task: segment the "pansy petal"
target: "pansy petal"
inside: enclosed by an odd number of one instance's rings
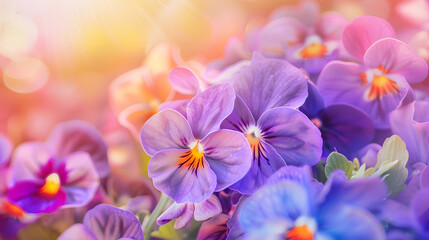
[[[336,41],[340,40],[342,33],[344,28],[348,23],[347,19],[342,15],[338,13],[330,12],[323,14],[317,22],[315,27],[317,32],[319,36],[321,36],[324,41]]]
[[[264,186],[254,193],[248,200],[244,202],[239,215],[240,224],[244,231],[247,233],[262,226],[268,220],[277,218],[294,221],[300,216],[310,215],[310,209],[308,208],[310,199],[305,188],[293,181],[284,181],[276,184]]]
[[[429,203],[427,200],[429,197],[429,189],[422,189],[420,192],[415,195],[413,200],[412,201],[411,209],[413,218],[416,220],[417,229],[419,229],[419,232],[425,232],[426,234],[429,233]]]
[[[45,166],[52,158],[51,153],[44,144],[37,142],[30,142],[19,145],[16,149],[14,153],[12,165],[11,167],[12,171],[12,184],[18,181],[27,180],[39,180],[39,172],[43,166]]]
[[[255,190],[264,185],[269,177],[275,172],[282,167],[286,165],[285,161],[283,159],[276,151],[271,145],[260,139],[260,145],[259,145],[262,150],[258,150],[261,154],[254,156],[251,161],[252,164],[249,171],[247,173],[241,180],[231,186],[230,188],[238,191],[243,194],[251,195]]]
[[[312,178],[311,169],[307,164],[301,167],[293,166],[285,166],[276,171],[267,181],[266,184],[274,184],[286,180],[290,180],[295,181],[301,185],[312,191],[310,193],[316,196],[320,191],[323,185]]]
[[[36,181],[24,180],[26,181],[21,181],[15,184],[9,189],[8,196],[8,200],[22,208],[25,212],[32,213],[51,213],[55,211],[62,206],[63,206],[66,200],[66,195],[64,190],[60,189],[56,195],[52,197],[47,197],[42,194],[40,194],[40,190],[44,183],[43,181]]]
[[[90,229],[83,224],[74,224],[61,234],[58,238],[58,240],[72,240],[76,239],[85,240],[97,240],[96,236],[94,235]]]
[[[361,178],[348,182],[343,176],[344,173],[340,170],[333,172],[325,185],[322,191],[328,193],[324,197],[323,210],[328,214],[329,211],[341,204],[346,204],[368,209],[374,209],[380,206],[383,200],[387,197],[388,193],[386,184],[379,177]],[[318,197],[323,198],[323,193]]]
[[[235,95],[234,90],[229,83],[226,83],[213,86],[198,94],[192,99],[187,108],[187,119],[194,135],[197,139],[201,139],[211,132],[219,129],[222,122],[232,111],[234,106]]]
[[[177,92],[188,95],[192,95],[196,94],[199,90],[199,84],[197,76],[189,68],[185,67],[177,67],[173,69],[172,69],[169,75],[169,79],[172,86]]]
[[[305,102],[299,109],[302,112],[309,118],[311,119],[316,117],[320,110],[324,109],[324,102],[323,98],[318,89],[312,82],[308,81],[308,96]]]
[[[89,154],[82,152],[77,152],[69,155],[64,158],[65,165],[65,169],[67,172],[67,178],[66,183],[62,184],[67,196],[65,205],[76,207],[86,205],[93,197],[99,185],[99,180],[97,172]]]
[[[192,216],[188,219],[189,221],[192,217],[194,210],[194,204],[190,203],[181,203],[173,202],[157,219],[156,221],[158,225],[163,225],[171,221],[171,220],[179,218],[185,215],[188,215]],[[186,214],[185,212],[190,212],[190,214]]]
[[[221,127],[222,128],[224,128],[233,130],[245,133],[248,127],[254,125],[255,125],[255,121],[249,109],[243,101],[240,96],[236,96],[234,108],[231,114],[222,122]]]
[[[302,41],[305,36],[306,30],[304,25],[296,19],[285,17],[287,18],[279,18],[273,20],[263,27],[260,34],[260,45],[258,50],[266,55],[274,57],[283,57],[285,52],[286,48],[294,45]]]
[[[200,166],[193,170],[191,166],[180,166],[180,157],[187,154],[188,150],[175,150],[173,149],[157,152],[149,162],[148,169],[149,177],[153,178],[154,186],[178,203],[187,202],[201,202],[209,198],[214,191],[216,186],[216,174],[211,170],[207,161],[203,160],[202,166]]]
[[[395,37],[395,33],[392,27],[386,20],[373,16],[362,16],[355,19],[344,29],[342,37],[343,41],[343,45],[348,52],[350,54],[358,60],[363,61],[364,54],[369,47],[376,41],[383,38]]]
[[[206,159],[209,163],[211,168],[217,177],[217,182],[216,191],[221,190],[240,180],[247,172],[250,168],[251,162],[251,149],[245,137],[241,133],[230,130],[223,129],[218,131],[210,133],[200,142],[203,147]]]
[[[0,167],[5,165],[8,164],[11,155],[12,149],[12,143],[4,136],[0,134]]]
[[[318,162],[322,153],[322,140],[320,131],[303,113],[291,108],[281,107],[283,108],[275,108],[265,112],[258,121],[258,125],[262,131],[262,138],[269,144],[274,147],[277,152],[288,164],[299,165],[307,164],[312,166]]]
[[[359,109],[349,105],[341,104],[335,104],[337,105],[332,105],[323,110],[318,114],[322,124],[320,128],[324,142],[324,151],[323,155],[326,156],[333,151],[337,150],[339,152],[348,155],[358,150],[371,142],[374,136],[374,125],[372,119],[365,113]]]
[[[196,221],[203,221],[220,214],[222,211],[222,207],[220,202],[218,198],[214,195],[213,195],[208,199],[204,201],[205,202],[195,204],[195,206],[194,217]]]
[[[86,122],[76,120],[74,121],[64,122],[55,127],[47,142],[47,145],[54,154],[54,156],[60,159],[71,153],[80,151],[89,153],[98,173],[101,178],[106,177],[110,171],[107,154],[107,147],[98,131],[92,126]]]
[[[391,73],[401,73],[409,83],[414,83],[422,81],[428,76],[428,66],[424,59],[415,52],[406,44],[396,39],[390,38],[385,38],[377,41],[369,47],[364,56],[364,62],[366,66],[375,68],[381,65]]]
[[[307,97],[307,81],[301,71],[284,60],[272,59],[267,59],[255,54],[252,59],[251,65],[236,75],[233,84],[236,93],[240,96],[251,112],[256,121],[266,110],[277,107],[284,106],[297,108],[302,105]]]
[[[383,227],[377,218],[369,212],[364,209],[361,209],[349,206],[346,206],[335,209],[335,214],[331,214],[321,217],[318,221],[318,227],[319,231],[329,236],[341,236],[341,239],[359,240],[363,239],[376,240],[385,239],[385,232]]]
[[[83,221],[85,226],[86,226],[93,232],[97,239],[110,240],[116,240],[120,238],[129,238],[137,240],[143,240],[143,234],[140,223],[136,217],[130,212],[113,207],[106,204],[100,204],[95,207],[86,213]]]
[[[178,112],[170,109],[167,109],[151,117],[143,126],[140,133],[141,141],[143,147],[148,154],[152,156],[157,152],[167,149],[185,149],[191,143],[195,141],[190,127],[186,119]]]
[[[186,206],[184,212],[177,218],[175,223],[174,226],[175,229],[179,229],[182,228],[188,223],[192,220],[193,215],[195,207],[194,204],[190,203],[186,203]]]
[[[190,101],[191,100],[187,99],[185,100],[178,100],[162,103],[164,104],[161,104],[158,110],[160,112],[167,109],[171,109],[175,110],[181,114],[186,118],[187,114],[186,113],[186,109]]]
[[[414,122],[413,118],[415,111],[415,105],[416,104],[413,103],[403,106],[397,109],[390,114],[390,122],[393,133],[398,135],[406,144],[409,155],[409,162],[410,164],[418,162],[422,162],[427,164],[429,161],[429,152],[427,151],[429,143],[428,137],[426,137],[429,130],[429,123],[424,122],[422,123]],[[422,108],[420,111],[427,111]]]
[[[230,218],[227,214],[221,214],[217,216],[206,221],[202,224],[197,236],[196,240],[213,240],[226,239],[227,237],[227,223]]]

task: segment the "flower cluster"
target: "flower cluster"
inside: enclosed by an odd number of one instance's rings
[[[248,25],[247,31],[231,38],[226,45],[223,59],[182,56],[180,48],[166,43],[154,45],[146,55],[142,65],[119,75],[108,86],[107,96],[110,109],[103,113],[99,122],[91,124],[81,120],[64,121],[55,126],[47,139],[0,135],[0,239],[29,239],[40,233],[47,239],[71,240],[76,239],[111,240],[122,239],[268,239],[272,240],[395,239],[429,239],[429,84],[428,79],[429,46],[421,43],[422,32],[428,33],[429,18],[413,17],[409,10],[417,11],[414,1],[429,15],[429,2],[415,0],[390,6],[411,26],[404,27],[394,19],[360,14],[352,18],[339,12],[320,10],[327,8],[312,1],[303,1],[294,6],[279,6],[267,17]]]

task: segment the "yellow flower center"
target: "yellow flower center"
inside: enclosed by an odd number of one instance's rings
[[[59,191],[61,187],[61,184],[59,176],[57,173],[52,173],[46,178],[45,183],[40,189],[38,192],[46,197],[52,197],[56,196]]]
[[[328,50],[326,45],[319,43],[314,43],[309,45],[300,51],[300,57],[304,59],[317,58],[323,57],[327,52]]]
[[[387,95],[391,93],[397,93],[399,90],[397,83],[393,81],[385,76],[388,72],[382,64],[375,69],[382,73],[378,74],[374,73],[373,78],[368,94],[368,100],[381,99],[383,95]],[[363,81],[362,80],[361,86],[368,84],[368,82],[367,73],[362,73],[358,75]]]
[[[187,167],[188,169],[193,171],[197,170],[200,166],[204,168],[204,154],[203,149],[201,144],[200,144],[198,140],[197,142],[191,149],[181,156],[180,155],[178,163],[179,167]]]
[[[288,231],[285,235],[285,238],[288,240],[313,240],[313,234],[309,228],[305,225],[301,225],[303,226],[297,226]]]

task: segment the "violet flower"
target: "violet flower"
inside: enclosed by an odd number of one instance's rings
[[[279,9],[273,14],[274,19],[265,26],[260,33],[260,50],[265,56],[283,57],[295,66],[303,68],[310,74],[318,74],[328,62],[339,58],[339,49],[342,30],[346,26],[347,22],[346,18],[336,13],[326,13],[318,17],[318,6],[316,2],[311,1],[301,2],[302,17],[294,8],[294,14],[292,14],[292,9],[284,8]],[[313,16],[309,17],[310,13]]]
[[[338,103],[350,104],[359,108],[372,117],[377,129],[389,129],[388,114],[401,105],[405,98],[410,88],[408,83],[414,83],[422,81],[427,77],[428,69],[426,62],[404,43],[394,38],[395,34],[393,29],[387,21],[373,16],[365,16],[357,18],[344,29],[343,36],[343,43],[348,53],[361,63],[333,61],[329,63],[320,74],[318,81],[319,90],[325,98],[327,105]]]
[[[131,212],[119,209],[106,204],[100,204],[95,207],[86,213],[82,224],[75,224],[68,228],[63,234],[59,236],[58,240],[72,240],[76,239],[95,240],[123,240],[127,239],[140,240],[144,239],[143,233],[139,221]]]
[[[92,198],[99,185],[99,178],[97,168],[101,174],[107,174],[109,169],[107,163],[106,147],[97,133],[93,128],[84,122],[74,121],[58,125],[53,132],[46,144],[35,142],[24,143],[16,149],[11,167],[11,176],[10,187],[8,193],[8,201],[22,208],[25,212],[34,213],[50,213],[55,211],[61,207],[74,207],[83,206],[89,202]],[[95,160],[97,165],[92,162]]]
[[[303,104],[307,96],[307,81],[302,72],[284,60],[264,58],[258,55],[254,55],[251,64],[233,77],[232,83],[237,94],[233,113],[222,123],[222,128],[226,128],[239,131],[246,137],[253,153],[252,166],[249,173],[241,180],[230,187],[244,194],[250,194],[265,183],[266,179],[274,172],[286,164],[299,165],[314,165],[319,161],[322,151],[322,141],[319,130],[305,115],[295,109]]]
[[[149,162],[148,169],[149,175],[153,180],[154,186],[178,203],[190,202],[199,203],[209,198],[214,191],[222,190],[241,179],[250,168],[251,150],[244,136],[237,132],[225,129],[219,130],[220,124],[232,112],[235,96],[234,91],[229,83],[214,86],[198,94],[192,99],[187,108],[187,119],[177,111],[169,109],[164,110],[150,118],[141,129],[141,140],[144,150],[153,157]]]
[[[316,239],[369,239],[380,240],[385,238],[385,233],[382,225],[371,212],[377,209],[387,195],[387,188],[380,178],[370,178],[348,181],[341,170],[334,172],[323,187],[312,179],[308,167],[298,167],[288,166],[281,169],[272,176],[267,184],[244,201],[240,201],[237,214],[240,228],[236,226],[230,230],[230,235],[236,236],[240,235],[246,239],[303,239],[307,240]]]

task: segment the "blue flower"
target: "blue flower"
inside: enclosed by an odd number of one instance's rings
[[[247,239],[286,239],[290,240],[361,239],[385,239],[385,232],[381,224],[371,212],[377,208],[387,195],[387,188],[380,178],[370,178],[348,181],[341,171],[335,171],[324,186],[316,182],[312,178],[308,167],[300,167],[286,166],[279,170],[268,180],[267,184],[257,191],[250,197],[239,203],[238,221],[241,229],[236,226],[231,228],[230,235],[239,235],[236,231],[242,231]]]

